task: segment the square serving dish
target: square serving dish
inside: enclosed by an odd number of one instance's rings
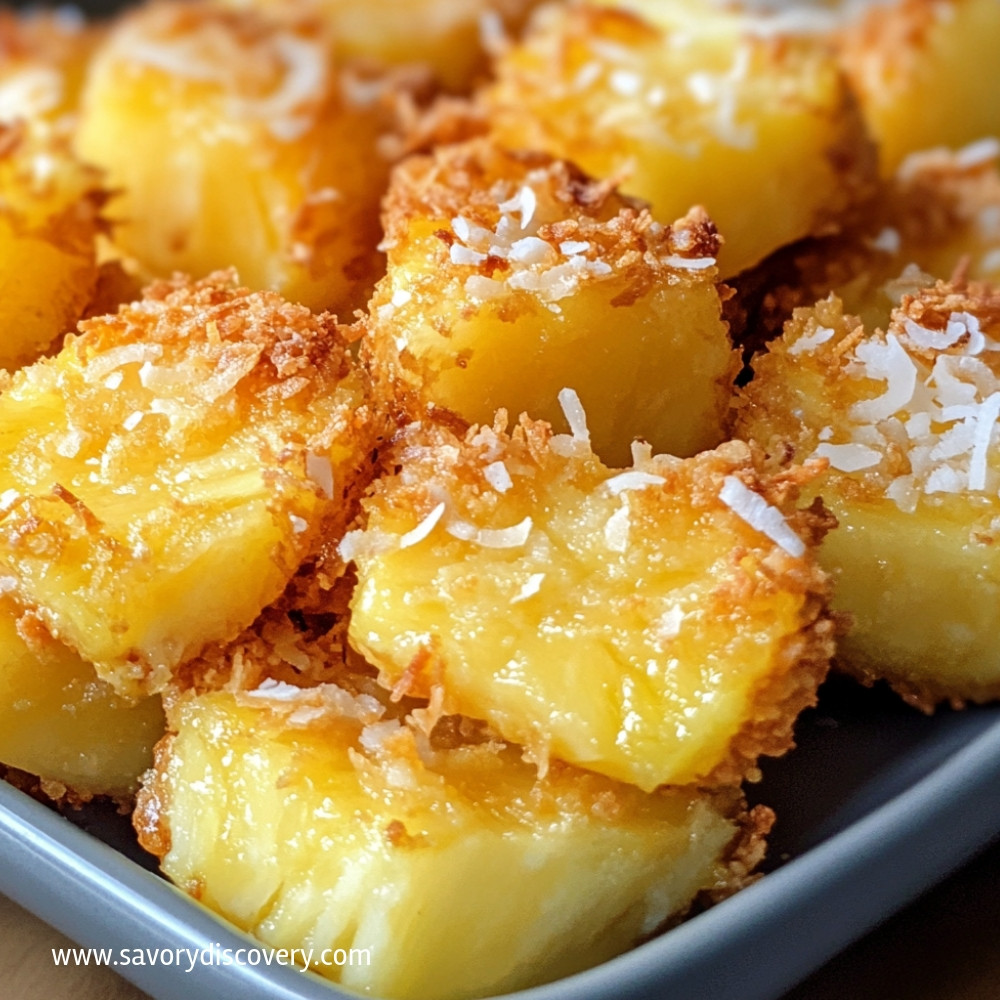
[[[749,790],[752,800],[774,806],[780,818],[771,837],[765,877],[739,894],[619,958],[587,972],[516,995],[522,1000],[650,1000],[667,997],[719,1000],[773,1000],[836,953],[987,845],[1000,831],[1000,707],[983,707],[925,717],[882,689],[868,690],[836,677],[824,685],[818,707],[804,713],[797,728],[798,747],[784,758],[765,763],[763,782]],[[245,947],[248,939],[157,876],[136,843],[126,819],[107,809],[89,807],[68,820],[0,781],[0,890],[83,946],[119,949]],[[189,1000],[193,996],[225,1000],[328,1000],[350,996],[313,975],[278,967],[201,965],[190,974],[182,966],[127,966],[117,970],[157,1000]]]

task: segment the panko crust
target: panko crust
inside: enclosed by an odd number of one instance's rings
[[[721,241],[714,224],[698,206],[668,227],[655,221],[644,203],[621,195],[613,180],[588,177],[573,164],[538,152],[512,152],[480,139],[409,159],[396,169],[383,207],[388,270],[358,327],[363,332],[362,351],[382,402],[395,406],[401,417],[414,419],[429,406],[452,409],[470,422],[490,422],[499,407],[557,421],[559,377],[571,379],[592,412],[595,449],[617,460],[631,438],[643,435],[661,449],[687,455],[717,443],[738,363],[720,312],[728,289],[717,285],[716,259]],[[608,335],[620,328],[616,355]]]
[[[996,569],[991,553],[997,533],[996,456],[992,427],[1000,379],[995,347],[1000,333],[1000,290],[992,284],[961,280],[938,283],[903,296],[886,330],[869,331],[832,296],[810,309],[797,310],[779,341],[755,361],[756,377],[740,394],[735,411],[735,434],[758,441],[777,462],[824,456],[832,463],[826,477],[809,489],[822,495],[848,530],[831,538],[827,567],[841,580],[842,609],[856,620],[835,657],[836,667],[869,685],[883,679],[910,704],[926,712],[946,701],[954,706],[995,700],[1000,693],[995,656],[990,652]],[[937,595],[927,574],[936,570],[951,593]],[[926,617],[927,623],[907,622],[914,614]]]
[[[688,460],[653,459],[635,467],[645,474],[652,473],[664,484],[655,490],[630,493],[630,506],[637,533],[648,535],[656,519],[656,495],[682,496],[707,519],[731,517],[732,512],[719,496],[724,483],[737,479],[774,509],[781,511],[790,530],[803,541],[803,552],[795,557],[773,542],[756,551],[735,540],[726,558],[735,568],[750,558],[762,571],[756,578],[737,572],[716,582],[706,614],[724,621],[754,601],[782,593],[801,600],[797,627],[777,643],[771,665],[751,696],[743,720],[732,733],[722,756],[702,771],[699,781],[707,787],[756,777],[759,754],[781,754],[793,745],[793,724],[801,708],[815,703],[816,691],[826,672],[833,652],[835,627],[828,610],[829,581],[811,555],[834,522],[819,502],[804,510],[793,506],[800,489],[820,472],[825,463],[764,473],[762,455],[741,442],[732,442]],[[515,477],[542,481],[563,476],[577,490],[587,490],[608,473],[584,447],[568,460],[563,449],[575,447],[564,436],[553,439],[549,425],[523,418],[508,436],[502,414],[494,428],[472,427],[462,439],[447,429],[427,422],[404,429],[394,445],[391,460],[398,470],[396,476],[375,481],[365,507],[369,516],[368,529],[347,534],[341,554],[357,560],[363,585],[371,563],[395,543],[385,529],[386,518],[399,531],[396,519],[402,510],[412,511],[418,521],[447,496],[446,504],[464,526],[493,525],[502,498],[482,484],[484,465],[501,461]],[[363,624],[351,638],[380,669],[380,681],[394,696],[441,697],[445,713],[469,710],[464,686],[456,690],[448,655],[432,635],[403,669],[386,650],[376,653],[365,646]],[[544,768],[548,750],[528,746]],[[503,733],[504,723],[487,716]]]

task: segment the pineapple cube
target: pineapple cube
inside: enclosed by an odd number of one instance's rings
[[[857,94],[870,130],[877,142],[882,173],[888,177],[911,152],[942,145],[957,148],[984,137],[1000,135],[1000,72],[997,68],[996,51],[1000,43],[1000,7],[995,0],[946,0],[930,3],[919,0],[896,0],[876,4],[841,30],[837,42],[840,59]]]
[[[44,124],[56,132],[68,135],[71,129],[90,55],[103,31],[103,26],[86,23],[77,9],[65,6],[54,9],[22,6],[18,9],[5,8],[0,11],[0,123],[11,124],[17,120]]]
[[[755,377],[740,397],[736,433],[759,442],[775,454],[828,460],[829,472],[808,488],[821,496],[841,525],[823,544],[819,557],[836,582],[834,607],[852,615],[854,627],[838,647],[838,663],[866,681],[885,678],[912,703],[929,710],[939,701],[984,700],[1000,696],[1000,655],[995,638],[1000,624],[1000,451],[995,430],[1000,408],[1000,292],[989,286],[939,284],[905,299],[885,331],[866,332],[834,296],[810,309],[797,310],[782,339],[754,363]]]
[[[697,204],[703,205],[725,240],[718,263],[724,278],[735,275],[786,243],[826,230],[868,190],[876,172],[873,152],[861,119],[833,56],[807,40],[760,38],[747,32],[742,17],[709,4],[658,2],[640,5],[643,15],[592,5],[552,5],[538,10],[521,44],[512,46],[498,59],[496,84],[486,90],[483,101],[493,137],[509,148],[539,149],[574,161],[595,177],[620,179],[623,191],[650,201],[656,219],[667,223]]]
[[[541,763],[551,756],[651,790],[662,784],[734,781],[754,772],[759,753],[780,753],[790,745],[792,722],[800,709],[811,703],[832,651],[831,627],[824,610],[827,584],[812,560],[811,548],[824,529],[822,511],[796,511],[792,502],[797,471],[775,481],[758,476],[748,447],[737,442],[686,460],[656,455],[637,444],[634,467],[615,473],[592,454],[577,412],[574,436],[550,436],[547,425],[524,420],[510,437],[497,428],[472,428],[463,440],[443,428],[410,426],[391,457],[401,471],[378,481],[366,505],[367,528],[346,534],[340,553],[356,562],[358,585],[351,606],[349,641],[373,665],[394,695],[440,698],[444,711],[487,720],[504,738],[523,745]]]
[[[504,30],[518,30],[528,10],[539,0],[405,0],[371,0],[363,5],[351,0],[226,0],[231,6],[256,8],[270,11],[281,10],[283,6],[299,11],[310,6],[329,22],[334,34],[336,53],[347,58],[366,57],[390,66],[418,64],[429,67],[435,80],[451,92],[467,92],[476,80],[484,75],[489,50],[495,38],[501,41]]]
[[[862,221],[853,222],[839,235],[786,248],[744,279],[764,291],[762,306],[754,317],[758,334],[777,335],[795,307],[810,306],[833,291],[843,304],[844,312],[858,316],[867,329],[886,328],[893,310],[905,295],[955,276],[993,282],[1000,280],[1000,145],[993,139],[976,142],[956,152],[939,149],[909,156],[905,165],[884,186],[881,195]]]
[[[140,795],[135,820],[143,845],[161,856],[164,873],[206,905],[274,948],[292,948],[319,973],[355,991],[396,1000],[451,1000],[504,993],[569,974],[621,953],[687,907],[700,890],[723,890],[741,880],[739,797],[677,788],[647,796],[636,789],[557,763],[542,778],[511,746],[426,736],[393,718],[380,719],[381,705],[364,695],[356,699],[332,685],[306,690],[274,683],[241,695],[214,693],[182,700],[171,712],[172,735],[157,747],[157,769]]]
[[[355,473],[371,444],[362,388],[332,319],[284,302],[272,293],[251,293],[217,278],[152,286],[143,300],[111,316],[85,321],[59,354],[15,373],[0,399],[0,577],[8,593],[127,697],[162,690],[173,668],[210,641],[232,638],[280,594],[300,563],[342,532]]]
[[[164,721],[159,697],[150,697],[133,705],[119,697],[107,683],[98,679],[92,667],[63,645],[52,640],[44,629],[32,628],[30,617],[19,620],[14,604],[7,599],[0,599],[0,763],[42,777],[45,788],[67,787],[78,798],[106,795],[124,798],[137,790],[139,776],[152,764],[154,743],[163,735]]]
[[[95,53],[83,98],[76,143],[82,157],[102,167],[121,194],[109,205],[118,244],[156,276],[181,271],[198,276],[232,265],[249,288],[275,290],[314,309],[336,309],[345,313],[365,303],[380,269],[378,203],[388,179],[389,163],[380,150],[394,125],[403,92],[389,77],[367,75],[363,67],[335,65],[329,34],[315,18],[269,19],[261,12],[228,10],[207,4],[150,4],[123,17]]]
[[[371,302],[367,333],[374,366],[393,393],[404,383],[419,397],[450,409],[471,422],[491,422],[498,408],[558,421],[557,392],[571,383],[588,409],[595,450],[609,462],[627,461],[629,440],[643,436],[658,449],[686,455],[719,444],[739,358],[731,347],[715,282],[718,241],[711,223],[696,211],[668,228],[655,223],[643,207],[616,194],[611,186],[588,179],[567,163],[539,154],[510,154],[480,140],[406,161],[394,174],[385,209],[389,267]]]
[[[12,370],[36,359],[56,338],[74,327],[95,292],[98,276],[96,240],[105,227],[100,214],[106,196],[97,171],[80,163],[61,140],[30,130],[22,121],[11,125],[0,124],[0,369]]]

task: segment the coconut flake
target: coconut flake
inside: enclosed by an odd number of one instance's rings
[[[894,305],[899,305],[905,295],[914,295],[922,289],[933,286],[935,282],[934,277],[921,269],[915,263],[909,263],[903,270],[899,276],[886,282],[882,287],[882,291]]]
[[[538,572],[530,575],[528,579],[521,587],[516,595],[511,599],[510,603],[513,604],[519,603],[538,593],[546,575],[544,572]]]
[[[163,353],[162,345],[135,342],[114,347],[92,358],[83,370],[83,377],[89,382],[96,383],[105,379],[110,373],[127,364],[149,362],[159,359]]]
[[[845,472],[853,472],[872,467],[880,463],[883,453],[859,443],[837,444],[821,443],[816,449],[815,453],[818,457],[827,458],[833,468]]]
[[[519,211],[521,215],[520,222],[521,231],[526,230],[534,218],[538,200],[535,192],[529,185],[523,185],[515,195],[498,206],[502,213],[514,213]]]
[[[558,394],[558,400],[570,429],[572,438],[578,442],[589,445],[590,439],[585,410],[576,391],[565,386]]]
[[[987,465],[988,451],[994,427],[1000,414],[1000,392],[995,392],[984,401],[976,418],[974,443],[970,460],[968,486],[970,490],[980,491],[986,489]]]
[[[687,270],[704,270],[715,266],[717,261],[715,257],[688,258],[677,255],[668,255],[662,258],[662,262],[668,266],[678,269]]]
[[[607,548],[612,551],[622,553],[627,550],[630,530],[630,512],[627,502],[627,498],[623,498],[622,504],[607,520],[604,530],[604,537]]]
[[[525,544],[533,527],[532,517],[528,516],[516,525],[503,529],[480,529],[477,536],[478,543],[483,547],[501,549],[518,547]]]
[[[334,478],[332,465],[329,458],[310,451],[306,453],[306,475],[312,482],[316,484],[328,499],[332,499],[334,495]]]
[[[801,337],[789,347],[787,353],[792,356],[797,356],[809,352],[826,343],[834,336],[835,331],[831,328],[820,326],[812,333]]]
[[[465,292],[470,298],[480,301],[486,301],[500,297],[505,294],[505,284],[480,274],[472,274],[466,280],[464,286]]]
[[[761,496],[749,488],[736,476],[730,475],[725,477],[719,496],[723,503],[752,528],[762,533],[782,548],[790,555],[797,558],[805,554],[806,548],[801,538],[791,529],[782,513],[770,504]]]
[[[549,262],[555,258],[555,252],[550,244],[538,237],[532,236],[527,236],[513,242],[510,246],[508,256],[512,262],[526,264],[539,264]]]
[[[602,485],[616,496],[626,490],[640,490],[650,486],[664,485],[666,481],[664,477],[638,470],[630,470],[616,475],[605,481]]]
[[[503,549],[519,547],[525,544],[531,532],[533,525],[532,519],[529,515],[517,524],[507,528],[499,529],[478,528],[468,522],[458,519],[451,519],[446,526],[448,533],[462,541],[473,542],[485,548]]]
[[[899,253],[902,243],[900,234],[898,230],[892,227],[887,226],[880,231],[876,236],[868,241],[868,244],[871,249],[881,251],[890,254],[895,254]]]
[[[933,350],[942,350],[954,345],[966,331],[964,326],[958,323],[949,322],[945,331],[930,329],[918,324],[909,318],[905,318],[903,322],[904,330],[912,342],[919,348]]]
[[[985,137],[969,144],[957,151],[954,157],[954,164],[960,169],[966,169],[984,164],[1000,156],[1000,141],[995,137]]]
[[[355,560],[358,554],[362,549],[364,540],[366,536],[366,532],[361,529],[357,529],[347,532],[344,536],[338,546],[338,553],[341,559],[346,563]]]
[[[449,256],[452,263],[461,266],[477,266],[486,260],[487,255],[478,251],[472,249],[460,243],[453,243],[449,250]]]
[[[856,403],[851,407],[850,416],[861,423],[876,423],[889,417],[907,405],[913,397],[917,378],[917,368],[895,335],[887,334],[885,345],[874,342],[860,344],[855,353],[866,369],[865,373],[868,378],[888,381],[887,389],[883,395]]]
[[[483,472],[484,476],[494,490],[501,494],[506,492],[513,487],[513,483],[510,474],[505,464],[501,461],[496,461],[484,467]]]
[[[431,532],[440,520],[444,513],[446,505],[443,501],[424,517],[418,525],[400,537],[399,548],[405,549],[413,546],[424,540]]]

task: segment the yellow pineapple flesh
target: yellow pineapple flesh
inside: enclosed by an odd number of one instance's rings
[[[572,160],[595,177],[620,179],[623,191],[650,201],[656,218],[665,223],[684,214],[693,205],[703,205],[725,240],[718,263],[724,278],[751,266],[782,245],[825,230],[870,187],[876,171],[873,152],[862,121],[832,54],[806,40],[758,38],[747,32],[741,18],[709,4],[641,4],[641,14],[594,5],[552,5],[538,10],[523,40],[509,48],[497,61],[497,82],[485,91],[483,103],[491,135],[508,148],[538,149]]]
[[[300,563],[342,532],[355,475],[371,442],[362,386],[332,319],[286,303],[272,293],[249,293],[218,277],[198,283],[163,283],[148,290],[145,298],[115,315],[86,321],[58,355],[17,372],[0,398],[0,576],[17,605],[39,617],[53,635],[95,664],[98,674],[129,696],[161,690],[173,668],[209,642],[232,637],[280,594]]]
[[[586,968],[621,952],[687,908],[699,891],[732,888],[741,879],[739,796],[675,789],[652,794],[557,763],[541,779],[516,751],[493,740],[465,738],[459,725],[442,740],[440,726],[430,735],[383,714],[378,701],[331,685],[306,690],[273,683],[243,694],[216,693],[182,699],[170,712],[172,734],[157,748],[157,767],[140,796],[135,820],[144,845],[161,856],[164,873],[206,905],[274,948],[295,948],[311,955],[314,970],[356,991],[397,1000],[458,1000],[526,987]]]
[[[0,126],[0,369],[12,370],[34,360],[58,338],[73,328],[93,296],[98,279],[97,240],[106,227],[100,212],[107,197],[99,172],[77,161],[63,141],[19,123]]]
[[[867,681],[885,678],[910,701],[928,710],[940,701],[989,700],[1000,694],[1000,661],[994,636],[1000,623],[1000,564],[996,544],[1000,521],[1000,456],[994,432],[1000,405],[1000,299],[992,286],[938,284],[905,299],[886,330],[868,331],[833,298],[796,312],[782,339],[754,363],[755,376],[740,399],[735,432],[758,441],[775,455],[827,459],[830,471],[810,487],[837,517],[840,527],[823,542],[819,558],[835,580],[834,607],[851,615],[854,627],[838,645],[837,662]]]
[[[98,679],[92,666],[61,644],[53,641],[44,629],[32,628],[30,617],[19,621],[14,603],[3,597],[0,601],[0,764],[17,768],[43,779],[43,787],[63,786],[80,799],[102,794],[121,798],[137,791],[139,776],[152,764],[154,743],[163,735],[164,719],[159,697],[149,697],[134,705],[118,696],[107,683]]]
[[[428,68],[436,81],[450,92],[466,92],[485,75],[490,47],[501,42],[507,32],[517,30],[528,11],[539,0],[406,0],[372,0],[362,5],[352,0],[226,0],[233,7],[299,10],[311,6],[332,28],[336,53],[347,58],[365,57],[390,66],[420,65]]]
[[[778,334],[795,307],[810,306],[834,291],[847,313],[858,316],[867,329],[886,328],[894,308],[904,296],[953,277],[995,282],[1000,279],[1000,144],[992,139],[974,143],[955,152],[936,150],[911,155],[897,173],[884,184],[881,195],[863,219],[850,223],[840,235],[791,247],[765,263],[751,280],[766,287],[765,305],[756,319],[764,333]]]
[[[873,5],[836,35],[840,59],[858,96],[869,128],[878,145],[881,171],[888,177],[910,153],[938,146],[957,148],[982,138],[1000,134],[1000,77],[994,52],[1000,44],[1000,8],[994,0],[946,0],[940,3],[927,3],[922,0],[897,0]]]
[[[642,436],[660,450],[686,455],[719,444],[738,361],[723,323],[715,262],[719,244],[711,223],[698,211],[666,228],[654,222],[643,206],[617,195],[611,186],[588,179],[569,164],[538,154],[509,154],[482,140],[409,160],[395,172],[385,206],[389,266],[371,302],[366,337],[374,368],[393,395],[405,384],[419,399],[453,410],[470,422],[490,422],[499,407],[555,421],[561,419],[556,394],[571,384],[587,407],[595,450],[609,462],[627,461],[629,440]]]
[[[95,53],[82,100],[76,143],[82,157],[102,167],[119,195],[109,206],[118,245],[154,275],[169,276],[177,269],[199,277],[223,267],[236,267],[242,282],[255,289],[271,289],[315,309],[335,309],[346,315],[366,302],[380,268],[378,204],[390,169],[380,143],[393,128],[403,91],[389,77],[335,62],[330,34],[315,17],[270,18],[260,11],[234,11],[210,5],[151,4],[120,19]]]
[[[523,422],[511,436],[490,428],[474,429],[463,439],[439,427],[410,428],[391,457],[401,472],[378,481],[366,504],[367,528],[346,535],[340,552],[357,563],[358,585],[351,606],[350,641],[380,672],[380,682],[398,694],[440,698],[445,711],[486,719],[506,738],[524,745],[542,762],[550,756],[651,789],[661,784],[734,780],[754,771],[759,753],[786,750],[795,714],[812,699],[833,647],[824,610],[825,581],[812,562],[811,548],[824,526],[819,513],[794,510],[792,479],[772,482],[758,478],[750,452],[738,442],[687,460],[652,455],[639,445],[634,467],[617,473],[597,461],[583,435],[550,437],[546,425]],[[761,514],[770,536],[750,525]]]

